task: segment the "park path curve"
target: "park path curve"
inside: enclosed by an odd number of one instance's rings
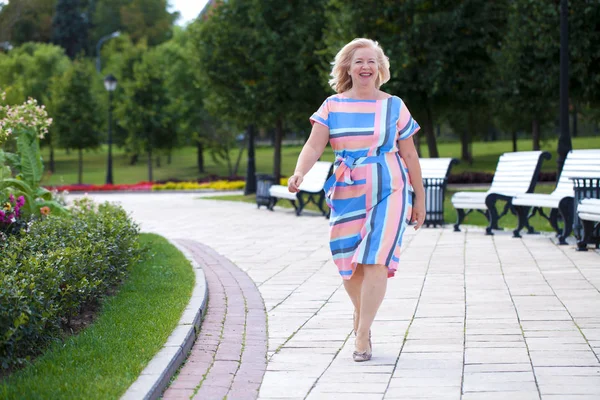
[[[600,254],[596,251],[576,252],[573,246],[557,246],[549,236],[533,235],[514,240],[508,232],[485,237],[481,228],[467,228],[457,234],[449,228],[407,230],[400,267],[395,278],[390,280],[386,298],[373,327],[374,358],[370,363],[352,363],[352,308],[328,251],[328,226],[325,218],[309,214],[297,217],[289,209],[259,210],[252,204],[198,199],[198,194],[137,194],[93,195],[95,199],[120,202],[140,224],[143,231],[157,233],[172,239],[185,239],[206,245],[248,274],[260,291],[268,317],[267,365],[258,396],[262,399],[465,399],[499,399],[588,400],[600,398]]]

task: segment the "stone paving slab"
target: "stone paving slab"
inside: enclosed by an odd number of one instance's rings
[[[499,232],[493,236],[485,236],[483,229],[467,227],[457,234],[450,228],[407,230],[397,277],[390,280],[385,300],[373,327],[374,356],[370,363],[352,363],[352,307],[328,251],[328,224],[324,218],[310,213],[297,218],[289,209],[259,210],[252,204],[205,200],[187,194],[139,195],[94,195],[99,200],[118,201],[131,212],[144,231],[155,232],[173,239],[183,238],[204,244],[245,271],[258,287],[268,316],[268,362],[258,395],[260,399],[294,398],[303,399],[415,399],[428,398],[451,399],[573,399],[600,398],[600,289],[600,252],[576,252],[573,245],[557,246],[554,239],[546,235],[526,235],[521,239],[513,239],[510,232]],[[220,393],[215,385],[212,395],[219,399]],[[169,209],[169,220],[164,219],[165,206]],[[222,329],[216,319],[210,324]]]

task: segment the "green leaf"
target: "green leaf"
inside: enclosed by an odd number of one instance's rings
[[[37,187],[43,176],[43,166],[41,158],[41,153],[38,140],[35,137],[35,133],[30,130],[25,130],[19,136],[17,142],[18,151],[21,157],[21,165],[20,176],[32,187]]]

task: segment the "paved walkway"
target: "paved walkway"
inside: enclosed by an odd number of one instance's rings
[[[359,364],[352,361],[352,308],[328,251],[327,222],[323,217],[308,215],[297,218],[291,210],[280,209],[270,212],[250,204],[205,200],[189,194],[125,194],[94,196],[99,200],[119,201],[140,223],[143,230],[207,245],[245,271],[260,290],[268,316],[268,362],[259,393],[259,399],[512,399],[600,399],[600,254],[596,251],[576,252],[573,246],[556,246],[547,236],[535,235],[515,240],[507,232],[485,237],[482,229],[467,228],[460,234],[448,229],[407,230],[399,272],[389,282],[387,295],[373,328],[373,360]],[[225,326],[216,319],[207,319],[203,329],[218,330]]]

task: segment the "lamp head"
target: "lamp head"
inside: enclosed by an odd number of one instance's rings
[[[104,78],[104,85],[107,91],[111,92],[115,90],[117,86],[117,79],[111,73]]]

